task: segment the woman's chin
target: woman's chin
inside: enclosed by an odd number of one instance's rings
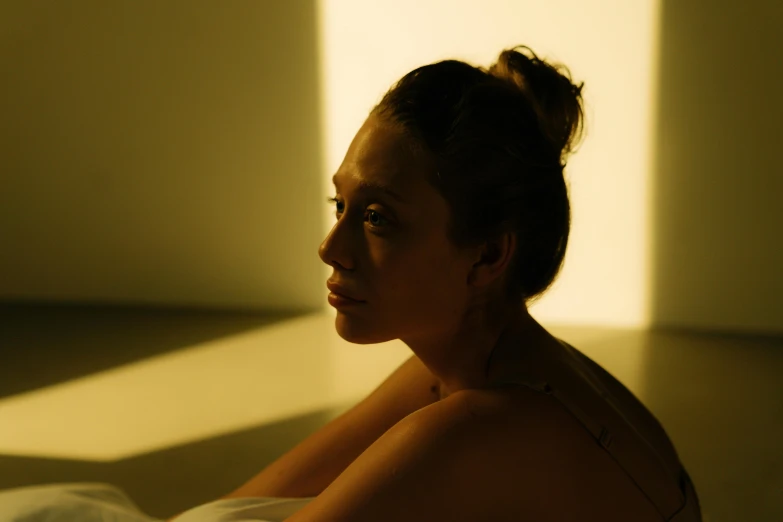
[[[339,310],[335,319],[335,329],[338,335],[346,341],[355,344],[376,344],[388,341],[392,339],[382,335],[378,330],[376,325],[366,319],[342,313]]]

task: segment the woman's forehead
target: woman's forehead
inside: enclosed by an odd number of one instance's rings
[[[352,142],[342,164],[333,178],[336,186],[340,187],[341,183],[373,185],[387,189],[403,197],[407,194],[411,196],[429,188],[426,182],[428,169],[432,167],[419,155],[414,154],[408,146],[408,138],[398,129],[372,116],[363,125]]]
[[[352,186],[351,190],[361,193],[367,193],[384,194],[398,202],[406,205],[412,203],[410,195],[405,196],[405,192],[410,192],[410,190],[402,190],[398,188],[406,184],[399,182],[399,176],[396,177],[397,181],[395,183],[395,177],[381,174],[375,175],[371,173],[365,176],[358,174],[342,174],[339,172],[332,177],[332,181],[336,188],[343,190],[342,188],[346,180]],[[370,168],[368,172],[374,172]]]

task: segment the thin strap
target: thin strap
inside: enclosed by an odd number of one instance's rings
[[[535,391],[546,394],[552,394],[553,390],[549,383],[545,381],[533,382],[517,378],[515,379],[506,379],[495,381],[488,386],[492,388],[497,387],[504,387],[523,386],[534,390]]]
[[[581,424],[617,463],[655,507],[665,520],[669,520],[672,514],[680,510],[687,500],[682,493],[673,495],[669,490],[658,487],[655,475],[660,479],[666,470],[659,455],[650,444],[623,415],[610,400],[606,402],[624,421],[624,426],[628,436],[634,434],[645,444],[642,446],[653,460],[632,458],[628,451],[627,444],[621,444],[619,448],[614,444],[612,433],[603,425],[585,412],[581,405],[585,402],[580,397],[553,387],[546,380],[522,378],[496,380],[492,386],[523,386],[556,398]],[[603,397],[607,397],[597,385],[600,381],[591,369],[587,367],[589,377],[587,381],[589,387]],[[558,338],[558,341],[572,350],[577,350]],[[637,466],[627,467],[634,460]]]

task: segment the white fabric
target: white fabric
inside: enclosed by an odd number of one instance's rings
[[[144,514],[122,490],[109,484],[93,483],[70,483],[25,487],[0,491],[0,522],[160,522],[161,519]],[[178,516],[174,522],[282,522],[313,499],[301,498],[291,499],[266,497],[219,500],[195,507]]]
[[[0,522],[151,522],[161,520],[144,514],[122,490],[108,484],[88,483],[73,483],[71,484],[57,484],[26,487],[0,491]]]
[[[282,522],[310,502],[313,498],[281,498],[266,497],[262,498],[244,498],[219,500],[193,508],[178,517],[172,522]]]

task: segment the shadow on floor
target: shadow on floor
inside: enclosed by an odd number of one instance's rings
[[[276,313],[252,313],[118,306],[0,303],[0,398],[30,391],[219,338],[294,318],[305,314],[296,312]]]
[[[779,378],[783,365],[783,339],[763,336],[715,335],[683,330],[657,330],[644,337],[644,381],[641,388],[646,404],[664,424],[695,484],[706,520],[717,522],[751,521],[758,522],[775,522],[783,520],[783,402],[783,381]]]
[[[320,411],[294,418],[110,463],[103,463],[0,455],[0,490],[34,485],[69,482],[96,482],[109,483],[123,489],[142,511],[153,516],[166,518],[201,504],[215,500],[235,489],[301,441],[351,407],[347,406]]]

